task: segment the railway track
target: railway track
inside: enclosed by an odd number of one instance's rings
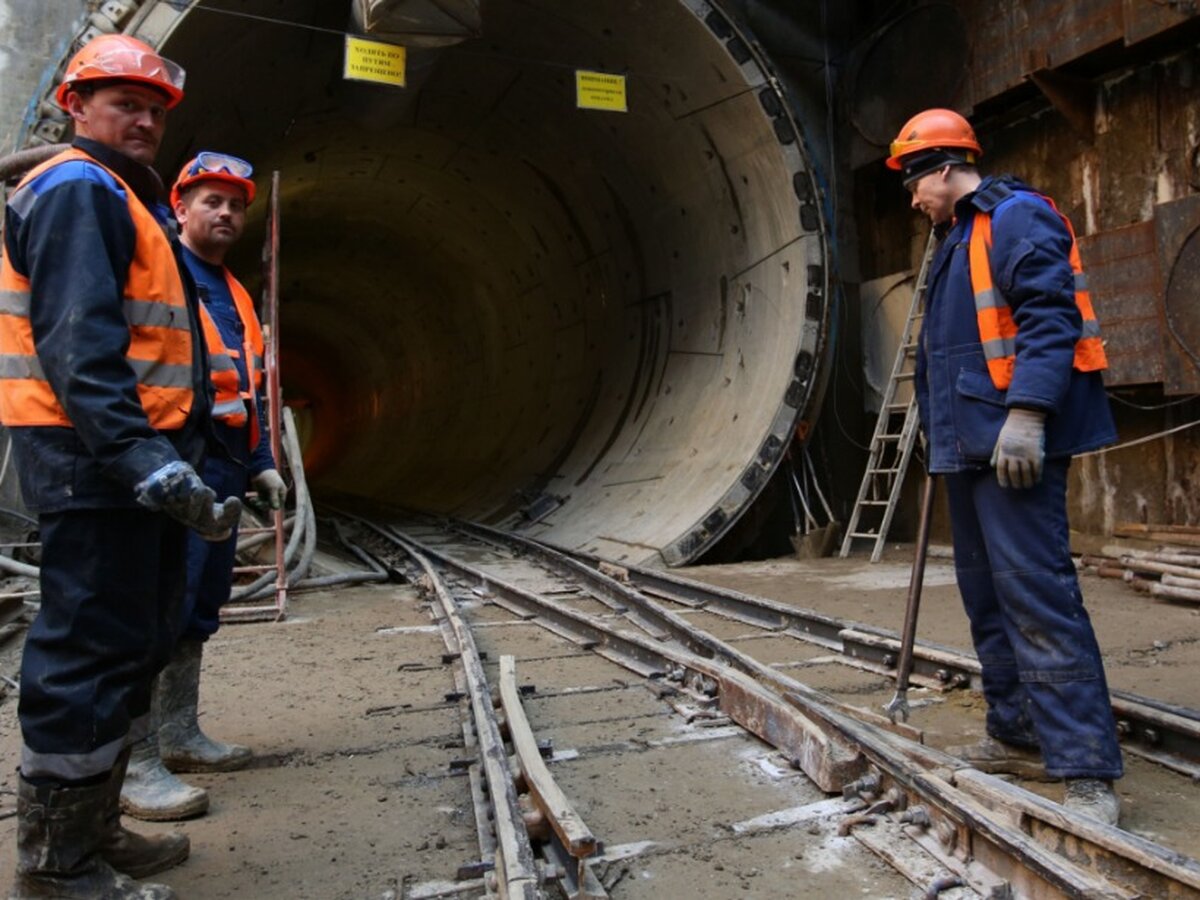
[[[592,818],[609,800],[579,773],[598,764],[610,792],[627,793],[611,770],[633,771],[638,762],[615,764],[613,760],[650,753],[681,762],[696,750],[735,741],[737,754],[723,748],[690,767],[672,764],[642,797],[665,817],[727,776],[713,760],[759,753],[759,767],[805,801],[778,808],[733,803],[719,813],[720,835],[730,841],[768,832],[808,852],[869,853],[876,862],[856,870],[881,882],[858,890],[873,896],[904,896],[896,881],[901,878],[929,897],[1200,897],[1200,863],[1142,837],[1079,817],[1022,786],[989,776],[922,742],[922,721],[947,711],[943,699],[970,685],[979,670],[971,656],[927,644],[918,655],[917,679],[929,690],[909,725],[894,725],[878,714],[874,695],[886,691],[896,648],[893,634],[728,591],[709,588],[664,573],[613,566],[593,557],[573,556],[481,526],[395,518],[384,522],[355,519],[345,524],[352,540],[390,569],[416,581],[424,590],[454,665],[480,842],[480,861],[446,883],[415,887],[409,897],[435,897],[486,890],[504,896],[663,896],[661,881],[649,890],[621,878],[633,858],[667,869],[692,853],[712,855],[713,836],[656,833],[637,841],[622,827],[619,845]],[[1132,748],[1184,772],[1193,764],[1195,714],[1128,695],[1113,700]],[[652,722],[650,734],[555,754],[547,768],[538,736],[571,731],[556,725],[553,712],[582,707],[607,711],[615,733]],[[835,693],[813,687],[830,668],[861,677],[861,687]],[[794,896],[833,896],[845,888],[811,882]],[[553,679],[522,697],[531,677]],[[494,690],[503,698],[499,716],[492,701]],[[1157,726],[1156,742],[1141,732]]]

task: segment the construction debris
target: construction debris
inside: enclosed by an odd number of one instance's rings
[[[1200,527],[1190,526],[1151,525],[1134,523],[1117,526],[1114,532],[1117,536],[1153,541],[1161,546],[1154,550],[1143,550],[1117,546],[1105,546],[1099,554],[1082,555],[1079,566],[1102,577],[1124,580],[1139,592],[1169,599],[1200,603]]]

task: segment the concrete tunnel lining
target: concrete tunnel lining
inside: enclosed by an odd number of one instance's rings
[[[410,87],[400,90],[341,81],[342,40],[334,35],[149,0],[128,25],[188,69],[188,100],[173,113],[158,168],[168,174],[197,148],[221,148],[254,160],[262,186],[272,168],[282,174],[281,346],[285,401],[301,406],[307,464],[314,487],[430,512],[522,527],[532,536],[630,561],[687,562],[712,545],[756,496],[785,451],[798,418],[811,422],[819,404],[829,321],[827,244],[817,188],[792,108],[757,46],[714,6],[696,0],[633,6],[619,0],[493,0],[484,6],[483,37],[453,47],[410,53]],[[573,89],[575,68],[628,73],[630,110],[627,114],[576,110]],[[224,6],[337,31],[348,25],[348,5],[285,0]],[[254,282],[265,202],[259,204],[233,267]],[[527,520],[529,504],[552,511],[533,523]]]

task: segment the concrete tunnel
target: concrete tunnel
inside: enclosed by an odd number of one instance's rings
[[[273,168],[281,171],[281,353],[285,402],[296,408],[313,490],[525,529],[528,535],[634,562],[686,563],[714,544],[757,496],[800,426],[816,419],[830,341],[829,265],[821,194],[796,106],[754,38],[713,5],[693,0],[630,3],[626,0],[488,0],[477,22],[406,22],[419,32],[464,26],[476,36],[418,39],[409,54],[406,89],[343,81],[343,32],[354,27],[347,4],[301,0],[194,4],[146,2],[121,27],[145,37],[188,69],[187,100],[172,114],[158,167],[166,176],[199,148],[225,149],[254,161],[263,197]],[[576,68],[627,75],[628,113],[576,109]],[[258,202],[232,267],[255,285],[267,203]]]

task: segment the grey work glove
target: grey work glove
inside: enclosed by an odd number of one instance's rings
[[[218,503],[214,491],[204,484],[193,468],[184,461],[175,461],[165,465],[148,476],[134,488],[138,504],[154,511],[160,511],[193,529],[205,540],[220,541],[229,537],[241,514],[241,503],[235,496]]]
[[[251,483],[261,501],[268,504],[272,510],[279,510],[283,508],[287,495],[287,487],[283,479],[275,468],[270,468],[258,473],[251,478]]]
[[[1045,412],[1019,408],[1011,408],[1000,432],[991,457],[991,464],[995,467],[998,483],[1003,488],[1030,488],[1041,481],[1044,457]]]

